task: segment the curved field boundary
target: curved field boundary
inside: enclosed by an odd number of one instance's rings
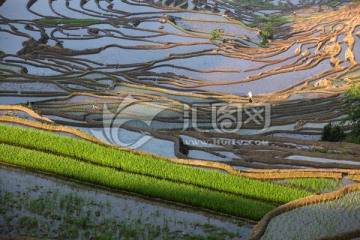
[[[296,170],[289,172],[283,172],[279,173],[275,170],[274,172],[262,173],[251,173],[251,174],[244,172],[240,175],[247,177],[255,179],[264,179],[268,180],[273,179],[271,180],[281,179],[302,178],[326,178],[335,179],[339,179],[343,178],[341,173],[333,172],[321,172],[321,170],[318,172],[308,172],[301,170]]]
[[[255,169],[251,170],[247,170],[243,172],[250,173],[284,173],[303,172],[333,172],[347,174],[360,174],[360,169],[352,170],[354,169]]]
[[[279,207],[265,215],[262,219],[253,229],[250,235],[249,240],[260,240],[264,233],[272,218],[280,215],[285,212],[304,206],[321,202],[333,200],[342,197],[348,193],[355,191],[360,190],[360,184],[355,184],[344,187],[337,191],[325,194],[318,195],[312,196],[307,197],[290,202]]]
[[[354,181],[360,182],[360,175],[350,175],[348,178]]]
[[[79,180],[43,171],[39,170],[30,169],[26,167],[18,165],[2,162],[0,162],[0,165],[13,168],[21,169],[35,173],[54,178],[61,179],[78,184],[84,185],[93,188],[107,191],[111,191],[117,193],[128,194],[126,195],[134,196],[145,199],[150,201],[154,201],[167,204],[175,205],[181,207],[193,209],[205,212],[212,214],[216,214],[221,216],[228,217],[236,218],[244,220],[253,224],[257,224],[257,221],[252,220],[224,213],[220,213],[220,212],[201,207],[198,207],[178,202],[171,201],[163,199],[150,197],[133,192],[122,190],[117,190],[109,187]]]
[[[156,198],[163,198],[167,200],[208,208],[213,210],[257,220],[275,207],[266,203],[242,198],[234,195],[211,191],[203,188],[174,183],[145,176],[136,175],[116,170],[110,167],[103,167],[85,163],[68,158],[22,148],[0,144],[0,150],[4,153],[1,157],[1,161],[26,167],[31,169],[44,171],[79,180],[120,190],[124,190]]]
[[[107,145],[106,143],[94,137],[75,129],[65,127],[61,126],[51,125],[35,122],[19,118],[6,116],[0,116],[0,122],[14,123],[38,129],[50,131],[54,132],[58,132],[67,133],[83,139],[92,142],[97,143],[101,145]]]
[[[40,116],[40,115],[36,113],[32,110],[26,107],[21,106],[17,105],[0,105],[0,112],[1,110],[10,111],[21,111],[26,113],[32,117],[33,117],[38,120],[41,121],[49,123],[54,123],[53,121],[48,118]]]
[[[272,170],[274,171],[265,170],[259,171],[255,173],[249,172],[242,172],[235,170],[229,165],[221,163],[198,160],[191,160],[171,158],[163,158],[169,161],[186,165],[206,167],[223,170],[233,175],[242,176],[257,179],[278,179],[287,178],[310,177],[341,178],[341,174],[335,174],[332,172],[311,171],[297,170],[290,170],[286,171]],[[157,156],[152,154],[146,153],[140,151],[124,148],[106,143],[94,137],[82,132],[75,129],[60,126],[43,124],[30,121],[14,117],[0,116],[0,122],[6,122],[19,124],[32,127],[39,129],[51,131],[55,132],[59,132],[68,133],[81,138],[85,140],[93,142],[102,145],[108,146],[119,149],[123,150],[130,151],[139,155],[146,156]]]
[[[176,159],[168,159],[170,161],[187,165],[202,167],[206,167],[225,171],[230,174],[240,176],[246,177],[254,179],[273,180],[277,179],[300,178],[327,178],[338,179],[342,178],[342,174],[348,174],[351,172],[360,172],[360,170],[342,169],[336,170],[316,169],[312,170],[296,169],[291,169],[282,171],[278,171],[281,169],[265,169],[267,170],[260,169],[255,172],[249,172],[253,170],[244,171],[236,170],[231,166],[223,163],[198,160]]]
[[[142,156],[135,154],[130,151],[119,151],[115,148],[107,147],[75,139],[67,138],[40,131],[29,130],[2,125],[0,129],[1,142],[8,145],[19,146],[23,148],[32,149],[57,155],[69,157],[88,162],[92,164],[104,166],[134,174],[138,174],[171,181],[189,183],[203,187],[208,187],[215,190],[224,190],[233,194],[279,203],[285,203],[305,196],[309,196],[311,193],[306,191],[282,186],[268,182],[263,182],[243,177],[223,174],[213,171],[208,171],[175,164],[158,157],[150,156]]]
[[[205,167],[216,169],[223,170],[233,175],[246,177],[256,179],[279,179],[288,178],[311,177],[338,178],[343,177],[338,173],[328,172],[312,171],[296,170],[280,172],[278,170],[270,171],[264,169],[262,173],[260,170],[259,173],[244,172],[238,171],[234,169],[229,165],[222,163],[205,161],[201,160],[192,160],[172,158],[162,158],[171,162],[194,166]],[[107,146],[118,149],[129,151],[137,154],[143,156],[151,156],[158,157],[158,156],[151,154],[135,150],[125,148],[106,143],[94,137],[75,129],[60,126],[43,124],[30,121],[14,117],[0,116],[0,122],[5,122],[14,123],[48,131],[68,133],[88,141],[102,145]]]
[[[89,164],[95,166],[107,168],[111,168],[117,171],[140,176],[148,177],[159,180],[163,180],[174,183],[206,189],[211,191],[216,192],[234,195],[242,198],[257,201],[266,203],[270,204],[274,206],[279,206],[280,204],[276,202],[265,200],[258,198],[250,197],[242,194],[238,194],[234,192],[228,191],[223,190],[195,183],[179,180],[175,180],[171,178],[167,177],[153,175],[148,173],[143,173],[130,170],[125,168],[113,166],[114,165],[108,165],[105,163],[98,162],[84,158],[80,158],[73,156],[68,155],[58,152],[49,150],[45,150],[40,148],[34,147],[24,146],[20,144],[9,143],[5,141],[0,141],[0,144],[7,145],[10,147],[16,147],[29,150],[34,151],[42,152],[51,155],[56,155],[60,157],[67,158],[80,162]]]
[[[328,237],[324,237],[316,239],[317,240],[348,240],[353,239],[359,237],[360,237],[360,230],[356,230],[354,231],[341,233],[334,236]]]
[[[199,160],[182,159],[174,158],[168,158],[162,157],[162,159],[175,163],[186,165],[211,168],[223,170],[230,174],[255,179],[275,179],[298,178],[311,178],[315,177],[341,179],[343,174],[360,174],[360,170],[344,169],[333,170],[319,169],[278,169],[254,170],[240,171],[236,170],[231,166],[223,163]],[[19,118],[6,116],[0,116],[0,122],[5,122],[17,124],[54,132],[59,132],[71,134],[82,139],[105,146],[132,152],[138,155],[147,156],[160,157],[156,155],[136,150],[126,148],[106,143],[92,136],[78,130],[71,128],[61,126],[45,124],[35,122]],[[175,142],[175,148],[178,149],[178,139]]]
[[[249,170],[242,172],[250,175],[253,174],[280,174],[280,175],[287,174],[294,174],[302,172],[303,173],[307,173],[317,175],[315,174],[322,173],[333,173],[344,174],[355,175],[360,174],[360,170],[346,169],[330,169],[332,170],[326,169],[264,169],[256,169],[252,170]]]
[[[312,24],[309,24],[308,19],[299,18],[292,31],[295,31],[288,34],[293,35],[294,33],[295,37],[301,38],[301,44],[312,43],[326,41],[330,43],[335,42],[332,37],[340,36],[340,34],[347,33],[349,37],[344,38],[344,42],[348,43],[349,47],[348,51],[346,53],[346,57],[351,63],[351,65],[354,65],[353,54],[351,50],[354,42],[351,34],[359,20],[358,18],[351,18],[357,14],[358,14],[358,10],[355,8],[350,11],[339,10],[341,11],[333,13],[322,14],[312,19]],[[339,44],[333,47],[328,47],[321,49],[322,45],[319,45],[314,56],[311,56],[311,62],[305,63],[302,58],[300,62],[296,62],[280,67],[278,67],[259,76],[255,75],[249,78],[229,83],[232,84],[237,82],[250,81],[270,75],[283,73],[295,70],[304,70],[316,66],[322,59],[329,59],[336,65],[333,70],[329,70],[317,75],[313,78],[304,81],[298,84],[308,83],[326,75],[338,72],[340,74],[344,73],[346,69],[349,69],[353,66],[345,67],[347,68],[338,67],[340,62],[335,59],[341,48]],[[41,57],[45,56],[52,58],[54,55],[63,60],[70,61],[65,55],[78,55],[94,53],[107,49],[109,47],[114,47],[132,49],[133,47],[127,47],[115,44],[113,44],[97,49],[92,49],[85,51],[74,51],[63,48],[39,49],[34,52],[40,54]],[[258,49],[237,49],[234,54],[227,50],[225,55],[233,57],[237,56],[243,58],[243,56],[248,55],[255,60],[261,61],[260,57],[265,57],[264,55],[258,56],[258,54],[269,52],[275,52],[270,47],[269,50],[261,49],[261,51]],[[344,22],[345,20],[349,21],[349,26],[341,30],[337,29],[331,32],[326,36],[323,34],[311,37],[314,31],[316,32],[320,26],[330,25],[331,28],[338,21]],[[38,60],[32,59],[33,62],[41,63],[49,67],[61,68],[60,72],[67,73],[72,71],[72,66],[80,70],[83,69],[66,62],[61,62],[61,64],[45,63]],[[145,71],[150,68],[156,67],[154,64],[174,59],[172,58],[153,61],[142,65],[134,64],[131,66],[140,66],[139,70]],[[279,92],[284,92],[280,97],[289,96],[291,92],[296,92],[300,90],[294,89],[297,84],[296,84],[270,95],[273,97],[278,98]],[[272,43],[279,52],[280,53],[288,49],[288,41],[283,40]],[[100,30],[101,34],[94,34],[88,33],[88,36],[94,38],[99,38],[116,31],[110,30]],[[165,44],[160,47],[156,46],[152,46],[152,48],[168,48],[183,45],[187,45],[187,43],[184,42],[180,43]],[[110,23],[112,19],[115,25],[117,19],[115,20],[116,15],[108,14],[96,16],[100,18],[106,18],[103,16],[111,16],[108,21],[100,21],[106,23]],[[240,22],[231,19],[224,16],[228,21],[224,21],[230,24],[239,24],[245,28],[249,29],[247,26]],[[190,88],[194,87],[193,84],[186,85],[178,80],[174,81],[173,85],[177,85],[181,84],[183,88]],[[98,69],[109,68],[113,68],[118,65],[112,64],[108,64],[106,65],[98,63],[97,65],[102,67]],[[326,89],[327,93],[340,92],[345,89],[335,88]],[[308,92],[313,91],[318,92],[323,90],[309,86]],[[81,39],[79,35],[67,33],[67,36],[76,37],[70,39]],[[63,26],[59,31],[62,32],[62,29],[71,29],[75,26]],[[93,10],[85,9],[89,16],[93,16]],[[121,38],[136,39],[132,37],[126,36],[120,32]],[[200,21],[223,22],[223,20],[199,20]],[[236,49],[231,44],[224,49]],[[160,34],[171,34],[167,32],[156,30]],[[52,33],[51,37],[56,40],[63,39],[62,37],[56,38]],[[210,85],[219,84],[224,85],[226,82],[217,82]],[[192,56],[202,55],[203,54],[193,52]],[[140,17],[141,21],[149,19],[146,17]],[[13,30],[12,34],[18,34],[21,32]],[[202,84],[198,84],[195,86],[205,86],[203,82]],[[296,53],[300,53],[301,48],[299,47]],[[16,61],[19,63],[26,63],[23,61]],[[71,8],[74,12],[79,10]],[[109,11],[115,13],[121,13],[116,11]],[[111,36],[114,38],[119,38],[119,36]],[[136,4],[134,5],[145,6],[142,4]],[[31,65],[32,61],[25,64]],[[185,12],[181,10],[173,12]],[[184,57],[190,57],[187,53]],[[174,36],[177,33],[170,33]],[[81,61],[87,61],[89,60],[82,59]],[[74,64],[77,61],[71,60]],[[219,43],[214,43],[214,45],[219,45]],[[130,15],[135,15],[138,13],[134,13]],[[221,16],[221,14],[213,14],[216,15]],[[144,30],[146,29],[138,28],[140,30]],[[54,21],[51,17],[49,20]],[[168,24],[172,24],[170,20]],[[195,34],[190,32],[187,34]],[[50,9],[52,4],[50,3]],[[59,16],[63,16],[57,13]],[[277,61],[271,61],[274,63]],[[78,85],[82,85],[79,82]],[[69,88],[68,91],[72,91]],[[146,12],[150,14],[151,12]],[[286,58],[281,59],[285,60]]]

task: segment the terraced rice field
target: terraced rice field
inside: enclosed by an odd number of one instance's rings
[[[70,238],[74,239],[89,238],[100,238],[105,239],[126,237],[140,239],[187,238],[193,237],[218,236],[231,239],[233,236],[246,237],[254,224],[237,218],[232,220],[206,213],[198,212],[192,209],[151,201],[134,196],[130,196],[103,190],[96,190],[69,181],[56,179],[49,176],[45,177],[39,174],[32,174],[24,171],[1,167],[0,172],[1,179],[0,186],[0,199],[3,213],[0,218],[0,237],[12,234],[35,236],[41,238]],[[12,181],[17,181],[17,186],[13,186]]]
[[[276,182],[285,185],[297,187],[309,190],[310,191],[319,193],[320,192],[330,192],[338,190],[339,186],[339,183],[333,179],[317,178],[308,178],[302,179],[304,178],[299,178],[297,179],[296,178],[292,179],[280,180]]]
[[[277,168],[358,168],[358,150],[351,146],[341,146],[316,142],[324,125],[330,121],[340,121],[344,115],[340,110],[343,98],[340,93],[359,77],[358,53],[359,33],[358,7],[354,5],[346,6],[346,1],[325,3],[321,1],[253,2],[197,2],[189,3],[165,1],[161,2],[49,1],[38,0],[25,3],[15,0],[2,2],[0,9],[1,21],[0,104],[25,104],[31,101],[31,108],[59,124],[80,128],[104,141],[169,157],[223,161],[238,168],[248,169]],[[216,106],[231,103],[242,107],[242,117],[235,120],[233,126],[238,130],[231,133],[218,131],[223,129],[225,123],[218,119],[214,122],[210,116],[216,113]],[[262,20],[270,18],[270,14],[278,14],[275,23],[275,40],[269,43],[267,49],[260,44],[259,33]],[[246,93],[252,91],[258,115],[251,112],[254,106],[246,104]],[[184,142],[190,150],[188,155],[178,150],[180,138],[197,140]],[[338,155],[312,152],[314,146],[320,149],[352,153]],[[218,39],[210,41],[210,31],[218,30],[220,34]],[[292,155],[310,157],[309,162],[292,159]],[[199,139],[212,143],[214,147],[200,146]],[[313,157],[335,160],[326,162],[317,162]],[[109,130],[112,126],[121,127],[118,132]],[[224,138],[237,143],[231,144],[221,142]],[[294,9],[298,11],[296,16],[291,16]],[[252,28],[244,24],[252,25],[260,28]],[[314,4],[321,4],[317,10]]]
[[[291,210],[273,218],[267,227],[265,233],[260,239],[322,239],[340,234],[348,233],[352,233],[356,236],[355,232],[359,232],[360,212],[360,195],[359,191],[353,191],[338,199],[326,201],[308,205]],[[305,232],[303,226],[307,226]],[[348,239],[344,235],[343,239]]]
[[[257,220],[274,207],[274,203],[285,203],[311,194],[304,190],[297,190],[272,183],[268,183],[230,175],[183,166],[152,157],[145,157],[125,150],[121,151],[110,148],[102,147],[82,141],[46,133],[5,126],[1,128],[2,136],[11,136],[0,140],[0,148],[3,154],[1,160],[6,163],[24,166],[30,169],[53,173],[62,176],[130,192],[134,192],[144,195],[197,206],[252,219]],[[20,143],[17,139],[22,137],[25,141]],[[47,142],[40,147],[39,141]],[[227,197],[229,202],[225,204]],[[237,199],[234,195],[238,195]]]
[[[76,197],[71,193],[62,194],[47,190],[15,188],[16,193],[5,184],[11,168],[1,168],[1,211],[6,216],[0,216],[0,231],[12,236],[25,235],[44,238],[46,231],[52,236],[74,239],[104,237],[147,239],[191,239],[195,238],[246,239],[254,221],[260,221],[251,234],[250,239],[326,239],[332,237],[359,237],[359,203],[360,147],[356,144],[319,141],[323,127],[330,122],[339,123],[344,119],[344,92],[360,79],[360,5],[349,1],[307,0],[268,1],[228,0],[217,1],[187,0],[136,1],[130,0],[56,0],[0,0],[0,164],[22,167],[31,172],[41,172],[91,185],[94,189],[108,188],[116,192],[138,194],[134,206],[147,197],[146,211],[137,210],[136,214],[145,214],[147,218],[126,212],[134,220],[128,224],[117,218],[103,201],[93,202],[86,198],[93,193],[84,193]],[[196,209],[200,223],[193,222],[178,209],[174,210],[182,220],[167,218],[170,206],[164,206],[158,211],[151,211],[156,201],[164,201],[168,204]],[[262,40],[269,21],[274,31],[274,37],[267,42]],[[311,201],[345,189],[353,189],[336,198]],[[223,215],[223,221],[211,215],[211,221],[204,223],[204,211]],[[30,178],[38,184],[44,183],[23,172],[18,179]],[[100,223],[105,225],[98,237],[93,227]],[[127,207],[113,205],[114,212],[128,211]],[[41,203],[54,199],[49,209]],[[68,219],[70,207],[78,213]],[[254,103],[249,103],[247,95],[251,90]],[[119,194],[114,201],[125,202]],[[308,204],[297,204],[305,199],[310,199]],[[69,227],[69,233],[58,230]],[[86,209],[95,208],[95,215]],[[149,217],[157,219],[150,225]],[[48,184],[55,187],[53,178]],[[303,226],[310,226],[306,233]],[[243,223],[239,218],[249,219]],[[49,217],[47,212],[56,212]]]

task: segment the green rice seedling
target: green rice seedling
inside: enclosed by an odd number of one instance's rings
[[[28,129],[24,129],[0,124],[0,142],[9,143],[28,148],[35,148],[40,151],[45,151],[64,156],[79,159],[106,167],[114,168],[137,174],[149,176],[165,180],[193,185],[224,192],[235,194],[267,201],[276,202],[282,204],[300,198],[311,195],[307,190],[296,189],[269,182],[261,181],[238,176],[220,173],[216,171],[209,171],[173,163],[161,158],[148,155],[143,156],[132,152],[133,151],[120,150],[109,147],[102,146],[92,143],[68,137],[60,136],[45,132]]]
[[[119,171],[115,169],[91,164],[65,157],[58,156],[46,153],[22,148],[8,145],[0,144],[0,150],[3,154],[0,157],[2,161],[10,163],[24,166],[28,168],[44,171],[59,175],[116,189],[129,191],[152,197],[160,198],[168,200],[205,208],[247,218],[256,220],[260,219],[263,215],[272,210],[274,206],[270,204],[230,194],[210,190],[205,188],[153,178],[148,176],[138,175],[130,173]],[[63,205],[65,212],[72,213],[75,207],[73,206],[74,196],[69,193],[65,198]]]

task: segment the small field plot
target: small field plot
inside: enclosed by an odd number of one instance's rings
[[[300,239],[302,240],[324,238],[347,232],[352,232],[360,229],[360,190],[347,194],[339,199],[327,201],[300,207],[282,214],[273,218],[270,222],[261,240],[270,239]]]
[[[339,185],[336,180],[332,179],[320,178],[296,178],[294,179],[290,179],[275,181],[278,183],[284,185],[291,186],[308,190],[309,191],[316,192],[320,192],[324,193],[325,192],[329,192],[337,190],[339,187]]]
[[[0,209],[2,213],[0,217],[0,237],[22,236],[57,239],[192,239],[207,236],[218,236],[222,239],[246,239],[253,224],[237,219],[228,219],[214,215],[161,203],[123,194],[115,194],[108,191],[88,187],[52,177],[27,172],[8,167],[0,166]]]

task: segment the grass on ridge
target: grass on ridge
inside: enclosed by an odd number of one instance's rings
[[[301,188],[320,193],[321,192],[329,192],[338,190],[339,186],[339,185],[336,180],[332,179],[324,178],[295,178],[291,179],[287,179],[276,182],[289,186],[292,186]]]

